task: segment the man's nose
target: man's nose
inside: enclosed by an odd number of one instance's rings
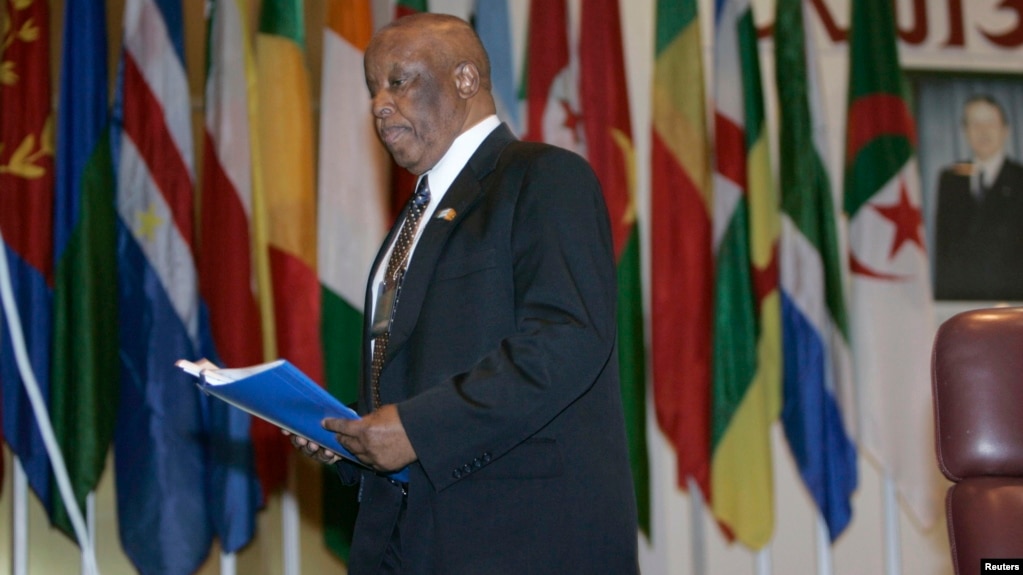
[[[385,118],[394,112],[393,102],[386,90],[382,90],[373,97],[371,102],[372,112],[375,118]]]

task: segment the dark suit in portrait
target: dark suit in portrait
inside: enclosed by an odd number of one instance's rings
[[[935,298],[952,300],[1023,300],[1023,166],[1007,158],[992,183],[982,189],[970,184],[975,165],[968,162],[956,164],[944,170],[939,180],[935,236]]]

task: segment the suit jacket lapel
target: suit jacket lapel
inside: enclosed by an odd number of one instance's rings
[[[489,135],[473,155],[447,191],[430,220],[424,223],[426,227],[415,249],[403,283],[391,329],[387,355],[389,359],[400,349],[411,333],[417,321],[430,279],[449,235],[482,196],[481,180],[494,169],[501,152],[515,138],[503,123]],[[437,217],[449,208],[457,214],[450,220]]]

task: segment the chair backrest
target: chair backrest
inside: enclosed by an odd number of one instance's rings
[[[932,379],[935,419],[937,461],[943,474],[954,483],[947,494],[947,519],[953,563],[959,575],[979,573],[981,559],[1023,558],[1023,307],[975,310],[961,313],[944,322],[936,334],[932,359]]]

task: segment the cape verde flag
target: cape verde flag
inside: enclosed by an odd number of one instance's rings
[[[44,397],[48,402],[52,319],[53,242],[52,233],[53,187],[53,123],[51,115],[48,2],[7,3],[2,66],[0,70],[0,110],[15,110],[19,113],[0,113],[0,230],[10,269],[12,285],[31,365]],[[49,460],[15,361],[8,321],[0,309],[0,374],[3,434],[26,473],[30,486],[45,506],[50,507]]]
[[[115,458],[120,536],[125,552],[141,573],[193,573],[207,556],[213,531],[206,513],[205,487],[207,462],[201,395],[191,379],[173,365],[178,358],[198,358],[200,314],[192,241],[194,171],[189,96],[183,53],[181,0],[128,0],[125,4],[123,46],[114,114],[116,131],[114,137],[117,179],[118,242],[122,377],[119,416],[115,437]]]

